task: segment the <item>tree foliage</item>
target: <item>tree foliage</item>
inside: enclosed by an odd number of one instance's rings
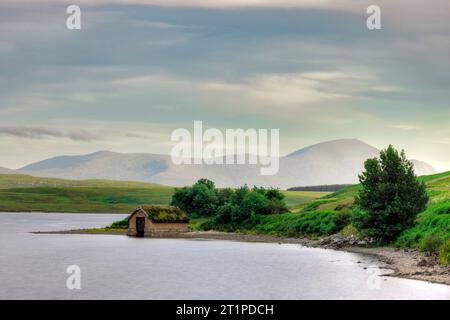
[[[354,221],[356,227],[362,231],[365,235],[389,242],[397,238],[400,233],[406,229],[414,225],[417,214],[424,210],[428,201],[425,185],[423,182],[419,182],[415,174],[412,162],[408,161],[404,152],[399,153],[391,144],[386,150],[381,151],[379,158],[368,159],[365,163],[365,171],[358,177],[362,186],[355,200],[356,207]]]
[[[212,181],[205,179],[201,179],[190,187],[177,188],[172,198],[172,205],[179,207],[192,216],[213,217],[209,223],[211,228],[218,228],[232,230],[253,224],[258,220],[258,216],[283,213],[288,211],[286,204],[284,202],[284,195],[277,189],[268,189],[255,187],[251,189],[246,186],[244,186],[234,190],[229,188],[221,189],[217,189]]]
[[[171,205],[176,206],[180,208],[189,214],[196,216],[212,216],[217,208],[219,200],[218,193],[213,182],[207,179],[200,179],[195,184],[190,187],[177,188],[172,197]]]

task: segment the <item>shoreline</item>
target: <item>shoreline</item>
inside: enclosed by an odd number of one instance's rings
[[[235,233],[212,231],[192,231],[192,232],[162,237],[153,237],[163,239],[200,239],[223,240],[246,242],[257,242],[287,244],[298,244],[306,247],[328,249],[366,255],[375,256],[380,262],[384,264],[383,268],[394,271],[391,273],[381,275],[386,276],[417,280],[446,285],[450,285],[450,266],[445,266],[438,263],[437,255],[424,253],[414,249],[386,247],[366,247],[354,245],[346,245],[342,243],[337,244],[323,239],[317,240],[312,240],[305,238],[294,238],[266,235]],[[64,234],[68,235],[72,234],[85,235],[126,235],[126,231],[122,229],[116,230],[106,230],[102,229],[83,229],[62,231],[30,232],[34,234]]]

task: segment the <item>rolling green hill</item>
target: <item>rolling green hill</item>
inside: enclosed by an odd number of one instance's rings
[[[169,204],[174,188],[162,185],[140,182],[100,180],[69,180],[37,177],[19,174],[0,174],[0,211],[11,211],[15,212],[26,211],[90,213],[128,213],[139,204]],[[293,207],[328,194],[324,192],[307,192],[285,191],[287,205]]]
[[[359,185],[351,185],[333,193],[331,193],[308,203],[304,203],[297,207],[297,212],[308,211],[308,207],[312,207],[316,210],[331,210],[340,211],[351,208],[354,202],[354,196],[358,193]],[[424,181],[427,186],[428,193],[430,197],[430,204],[447,200],[450,200],[450,172],[446,172],[427,176],[419,176],[419,180]]]
[[[294,212],[278,216],[268,216],[263,218],[260,225],[257,226],[257,231],[264,233],[268,233],[295,236],[318,236],[327,235],[338,231],[340,222],[345,224],[344,218],[351,215],[354,202],[354,197],[358,191],[359,185],[352,185],[333,193],[311,201],[297,205]],[[420,177],[419,179],[427,184],[427,191],[430,198],[427,209],[422,213],[418,215],[417,221],[414,227],[403,232],[396,242],[397,246],[417,247],[422,239],[432,234],[438,234],[443,240],[450,239],[450,172],[443,173]]]

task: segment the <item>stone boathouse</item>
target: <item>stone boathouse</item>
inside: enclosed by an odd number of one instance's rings
[[[135,209],[128,218],[128,231],[126,235],[138,237],[158,237],[175,235],[180,233],[184,233],[188,231],[188,224],[189,220],[185,212],[177,207],[172,206],[150,205],[144,205]]]

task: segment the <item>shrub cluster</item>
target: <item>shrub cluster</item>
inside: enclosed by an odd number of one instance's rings
[[[217,189],[212,181],[205,179],[200,179],[195,184],[190,187],[185,187],[176,189],[171,204],[180,208],[186,212],[192,217],[208,217],[213,218],[202,224],[202,228],[209,229],[225,230],[230,231],[242,228],[250,228],[257,224],[260,216],[284,213],[288,211],[287,207],[283,200],[285,196],[277,189],[268,189],[255,187],[251,189],[246,186],[233,190],[228,188],[224,189]]]
[[[124,218],[124,219],[113,222],[109,228],[116,229],[124,229],[128,228],[128,223],[129,225],[128,218]]]

